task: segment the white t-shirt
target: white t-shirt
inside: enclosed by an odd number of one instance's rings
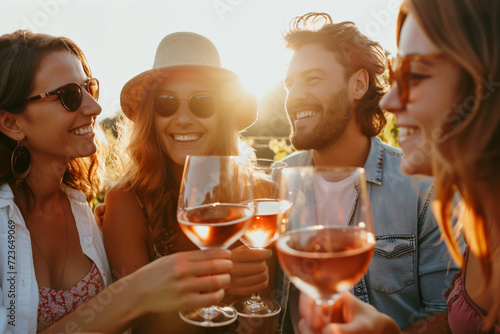
[[[314,201],[316,204],[316,225],[335,226],[347,226],[354,209],[357,193],[355,186],[354,179],[350,177],[338,182],[328,182],[319,175],[316,175],[314,182]]]

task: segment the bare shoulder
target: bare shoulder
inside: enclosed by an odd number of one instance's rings
[[[138,199],[132,190],[129,190],[119,186],[115,186],[109,190],[105,198],[105,209],[103,223],[103,232],[118,229],[122,230],[125,229],[130,233],[140,233],[140,235],[144,237],[147,232],[147,222]]]
[[[133,219],[137,219],[141,218],[145,220],[143,213],[143,211],[138,199],[133,191],[134,190],[129,190],[119,186],[115,186],[108,191],[105,198],[105,205],[104,224],[106,224],[106,220],[113,219],[111,218],[118,217],[122,219],[129,217]]]
[[[150,234],[147,221],[138,200],[133,191],[115,186],[107,193],[105,200],[105,210],[103,222],[103,238],[111,268],[117,277],[129,274],[148,263],[150,259],[152,250],[149,240]]]
[[[140,207],[139,203],[133,191],[133,190],[126,189],[122,186],[118,185],[115,185],[108,191],[105,198],[105,202],[106,206],[111,205],[125,206],[134,205]]]

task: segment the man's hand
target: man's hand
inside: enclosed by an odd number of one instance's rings
[[[400,330],[394,321],[384,314],[377,311],[374,307],[367,303],[361,301],[350,293],[346,293],[331,306],[325,304],[321,305],[317,305],[314,300],[302,293],[300,296],[299,308],[302,318],[299,323],[299,326],[301,334],[315,334],[317,333],[328,334],[391,334],[400,333]]]

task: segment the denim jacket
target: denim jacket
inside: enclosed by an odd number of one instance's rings
[[[436,312],[446,312],[446,305],[444,294],[458,268],[451,260],[445,244],[440,240],[441,235],[436,221],[431,211],[430,204],[434,195],[433,178],[407,177],[400,170],[402,152],[398,149],[383,143],[376,137],[372,137],[370,151],[364,167],[371,205],[376,242],[373,259],[366,275],[354,288],[354,294],[360,299],[371,304],[378,310],[390,316],[403,329],[418,320]],[[305,166],[312,165],[312,151],[299,151],[282,160],[290,166]],[[287,307],[299,307],[288,304],[290,282],[284,276],[279,296],[284,309],[278,320],[283,323]],[[290,328],[284,333],[291,333]]]

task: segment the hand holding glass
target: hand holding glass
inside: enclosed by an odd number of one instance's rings
[[[216,248],[226,248],[235,242],[245,231],[251,222],[254,212],[253,184],[250,171],[246,163],[246,159],[240,157],[224,156],[187,156],[180,190],[177,217],[181,228],[188,238],[201,249]],[[220,304],[195,310],[180,311],[180,315],[183,320],[192,324],[205,327],[214,327],[227,325],[235,321],[237,317],[236,311],[230,306]]]
[[[306,167],[286,168],[283,172],[280,192],[281,198],[289,201],[292,205],[289,220],[286,226],[286,233],[281,234],[277,243],[278,260],[285,274],[298,289],[315,300],[318,305],[325,303],[332,305],[345,292],[351,289],[361,278],[367,270],[372,257],[375,241],[364,170],[360,168]]]

